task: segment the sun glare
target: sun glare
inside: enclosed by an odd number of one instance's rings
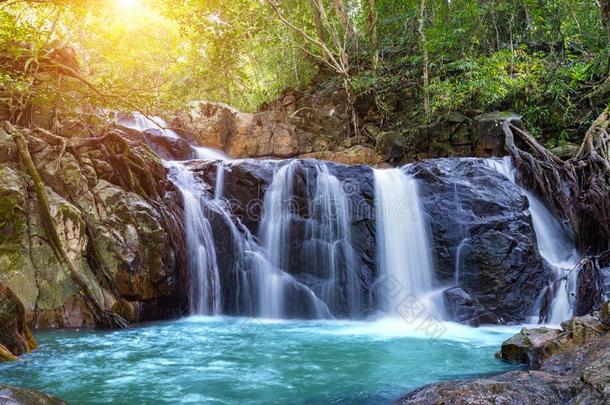
[[[139,6],[139,0],[115,0],[118,6],[119,6],[123,8],[135,8]]]

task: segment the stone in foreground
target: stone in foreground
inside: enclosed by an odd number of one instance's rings
[[[18,388],[0,384],[0,404],[7,405],[66,405],[66,402],[56,397],[40,392],[22,388]]]

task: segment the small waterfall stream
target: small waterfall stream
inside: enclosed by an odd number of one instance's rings
[[[362,289],[357,274],[352,246],[350,216],[348,199],[339,180],[331,174],[327,165],[321,164],[315,167],[316,174],[315,188],[309,199],[309,207],[310,217],[306,222],[306,236],[303,247],[303,253],[312,266],[313,272],[322,280],[314,289],[320,297],[326,303],[333,314],[341,314],[351,319],[358,319],[362,314]]]
[[[531,214],[540,254],[553,269],[555,273],[555,278],[547,288],[553,296],[546,322],[552,324],[558,324],[573,316],[574,300],[577,274],[573,270],[581,258],[564,227],[535,195],[517,184],[515,176],[515,170],[510,157],[505,157],[501,159],[490,159],[486,161],[489,166],[505,176],[513,183],[518,186],[529,201],[529,210]],[[539,302],[534,309],[532,316],[536,318],[540,316],[541,306]],[[546,289],[542,294],[547,294]]]
[[[175,183],[181,191],[184,202],[185,229],[188,260],[188,270],[191,277],[189,284],[189,305],[191,313],[201,315],[216,315],[220,313],[221,305],[221,298],[220,279],[211,226],[202,208],[206,200],[209,200],[209,194],[191,172],[181,162],[165,162],[166,167],[171,170]]]
[[[418,196],[418,188],[416,180],[399,169],[379,169],[374,171],[375,183],[377,245],[379,273],[382,279],[385,298],[384,309],[387,314],[397,315],[402,304],[415,298],[424,303],[428,313],[439,314],[430,296],[433,292],[433,261],[431,256],[429,231],[425,215]]]
[[[164,161],[164,165],[169,169],[171,177],[181,193],[184,201],[185,230],[187,253],[187,264],[190,277],[189,284],[189,309],[191,313],[201,315],[218,315],[221,311],[221,291],[219,270],[214,246],[212,229],[204,209],[206,202],[211,200],[209,193],[195,176],[181,161]],[[163,136],[173,139],[179,139],[178,134],[167,128],[167,124],[163,119],[156,117],[149,118],[140,113],[134,113],[131,119],[120,120],[121,125],[143,132],[153,129],[162,131]],[[219,152],[208,148],[192,146],[195,156],[200,159],[226,159],[226,156]]]

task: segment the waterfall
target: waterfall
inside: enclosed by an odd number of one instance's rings
[[[293,179],[297,161],[293,161],[278,170],[274,175],[271,185],[264,198],[264,209],[260,227],[260,239],[267,254],[266,258],[258,256],[258,261],[263,270],[259,271],[258,278],[259,295],[260,299],[259,308],[260,315],[267,318],[280,318],[284,316],[282,304],[286,296],[285,286],[281,269],[285,269],[287,264],[289,240],[293,212],[292,205],[292,197]]]
[[[203,211],[202,206],[209,197],[208,193],[192,173],[181,162],[165,162],[166,167],[171,170],[175,183],[181,192],[184,200],[184,212],[186,241],[188,258],[189,282],[189,304],[191,313],[203,315],[215,315],[220,313],[221,305],[221,294],[218,265],[213,240],[213,236],[210,223]]]
[[[332,318],[327,302],[334,307],[340,306],[338,295],[346,296],[349,315],[356,315],[359,310],[359,293],[350,293],[359,289],[350,270],[352,265],[347,214],[347,199],[342,193],[341,186],[325,165],[318,167],[315,193],[311,201],[312,218],[307,226],[309,238],[326,245],[323,253],[316,251],[316,260],[327,265],[320,268],[328,276],[328,280],[318,292],[322,299],[312,289],[288,273],[290,261],[297,260],[290,248],[295,215],[293,203],[293,182],[299,162],[294,160],[278,169],[265,196],[259,239],[260,243],[231,211],[223,199],[225,173],[230,169],[231,161],[222,153],[213,149],[191,145],[191,157],[202,160],[218,160],[214,195],[209,194],[208,187],[182,161],[164,161],[170,177],[183,196],[189,285],[189,305],[191,314],[214,315],[225,313],[273,318],[295,317],[314,318]],[[155,129],[160,132],[162,137],[174,140],[182,138],[167,127],[167,123],[158,117],[147,117],[139,113],[116,120],[122,125],[143,132]],[[341,293],[346,287],[342,283],[347,283],[347,293]],[[334,207],[339,200],[339,207]]]
[[[260,268],[258,280],[260,303],[259,311],[262,317],[281,318],[285,316],[284,307],[289,304],[293,306],[299,305],[298,298],[290,295],[290,291],[295,283],[306,290],[305,298],[314,302],[315,313],[329,314],[328,302],[325,296],[319,297],[314,294],[312,290],[299,283],[291,276],[286,273],[289,269],[291,262],[297,260],[293,255],[290,243],[294,243],[293,236],[297,208],[294,197],[294,181],[300,161],[294,160],[276,170],[271,184],[264,198],[264,209],[260,227],[259,238],[266,253],[266,259],[259,257]]]
[[[485,160],[489,166],[505,176],[522,191],[529,201],[529,208],[536,236],[538,250],[545,261],[553,268],[555,275],[549,290],[553,295],[547,322],[551,324],[557,324],[573,316],[573,298],[576,293],[577,274],[573,270],[581,259],[571,239],[565,229],[555,217],[535,195],[517,184],[515,176],[515,170],[510,157],[505,157],[501,159],[491,159]],[[537,303],[534,316],[540,316],[541,305]]]
[[[219,201],[223,198],[224,184],[225,167],[224,163],[220,162],[217,166],[216,183],[215,187],[214,200],[218,202]]]
[[[298,161],[294,160],[279,169],[274,175],[271,185],[264,198],[264,209],[260,227],[260,239],[262,242],[262,246],[266,249],[269,262],[276,269],[288,269],[290,234],[296,208],[294,205],[293,192],[293,182]],[[275,285],[278,283],[271,283]]]
[[[335,316],[345,316],[352,319],[357,319],[362,315],[361,300],[362,290],[356,269],[354,254],[352,247],[349,201],[341,183],[330,171],[326,164],[318,164],[315,168],[315,187],[309,198],[309,217],[306,223],[306,236],[303,248],[304,260],[310,263],[313,273],[320,278],[319,283],[313,288]]]
[[[431,256],[429,231],[427,221],[418,194],[418,186],[416,180],[399,169],[378,169],[374,171],[375,185],[375,201],[378,268],[382,283],[385,312],[397,316],[400,306],[407,302],[412,302],[414,298],[427,305],[427,312],[433,314],[439,312],[429,298],[433,287],[433,261]]]
[[[213,235],[210,222],[204,211],[204,206],[211,200],[208,192],[190,170],[182,163],[178,161],[164,161],[164,165],[169,169],[171,177],[182,195],[184,202],[185,230],[187,254],[187,262],[189,278],[189,309],[191,314],[206,315],[216,315],[220,313],[222,303],[219,271],[216,254],[213,242]],[[167,128],[167,123],[159,117],[147,117],[140,113],[135,113],[130,117],[118,121],[121,125],[143,132],[153,129],[159,129],[165,138],[178,139],[179,135]],[[223,160],[227,157],[216,150],[190,145],[198,159]]]

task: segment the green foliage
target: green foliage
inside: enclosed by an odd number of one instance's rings
[[[318,38],[311,0],[275,0],[281,14],[302,32],[284,25],[264,0],[131,0],[92,0],[78,1],[57,0],[45,2],[8,2],[0,6],[0,112],[25,101],[56,106],[78,105],[83,97],[98,106],[122,110],[140,109],[160,114],[182,108],[191,100],[206,99],[228,103],[251,112],[289,88],[304,89],[316,77],[323,77],[328,86],[343,86],[343,79],[336,75],[320,75],[321,51],[303,38],[302,33]],[[609,46],[597,3],[590,0],[425,0],[424,44],[417,30],[420,0],[376,0],[378,49],[371,49],[369,1],[342,0],[357,31],[358,45],[350,47],[350,84],[357,97],[374,98],[377,108],[386,115],[384,121],[389,126],[414,126],[434,120],[456,110],[469,114],[499,109],[512,110],[523,115],[529,128],[538,136],[559,144],[583,132],[576,122],[590,120],[591,109],[583,96],[607,77]],[[50,42],[66,43],[76,49],[85,79],[102,92],[89,91],[84,95],[63,81],[41,85],[37,67]],[[321,1],[329,15],[327,30],[342,34],[334,0]],[[423,114],[423,68],[429,69],[430,112]],[[375,71],[370,66],[371,55],[378,50],[381,65]],[[334,53],[337,47],[328,31],[321,36]],[[429,54],[429,66],[424,66],[423,50]]]

